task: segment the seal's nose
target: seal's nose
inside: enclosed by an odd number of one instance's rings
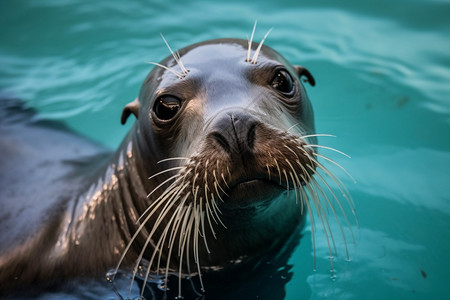
[[[216,119],[212,125],[210,137],[233,158],[237,156],[241,157],[241,159],[247,158],[252,155],[255,142],[256,133],[255,135],[256,128],[259,122],[250,114],[243,112],[228,112]]]

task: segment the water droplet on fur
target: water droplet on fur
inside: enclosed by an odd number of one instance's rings
[[[112,270],[110,270],[106,273],[105,277],[108,282],[112,282],[113,281],[116,274],[116,272],[113,268]]]

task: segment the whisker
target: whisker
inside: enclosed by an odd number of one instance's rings
[[[182,300],[181,289],[181,276],[183,257],[185,247],[186,249],[186,263],[188,274],[192,273],[191,272],[190,270],[189,257],[189,245],[191,233],[192,225],[194,221],[195,217],[195,206],[191,212],[190,211],[189,217],[189,221],[186,226],[187,226],[184,230],[185,234],[184,232],[185,237],[183,240],[180,258],[179,272],[178,287],[178,298]]]
[[[169,158],[163,159],[157,162],[157,164],[159,164],[163,162],[175,160],[188,160],[191,158],[187,157],[171,157],[173,158]]]
[[[330,260],[330,264],[331,272],[334,274],[333,260],[330,242],[328,235],[327,227],[326,223],[329,221],[325,220],[324,220],[320,202],[316,193],[310,186],[311,185],[305,185],[308,190],[311,196],[313,202],[316,209],[317,214],[320,220],[322,225],[323,231],[325,235],[328,247]],[[329,223],[328,226],[329,228]]]
[[[171,243],[170,241],[169,244],[169,248],[167,256],[165,278],[164,280],[166,287],[169,279],[169,274],[170,260],[172,255],[173,243],[175,240],[174,238]],[[182,210],[183,217],[177,217],[178,221],[176,225],[176,228],[172,230],[172,233],[178,231],[179,226],[181,222],[180,220],[181,218],[183,219],[183,223],[185,223],[186,219],[186,217],[189,213],[190,209],[191,211],[192,206],[190,203],[187,208],[181,205],[179,206],[182,207],[181,212]],[[181,236],[181,228],[180,230],[180,236],[179,241],[182,237]]]
[[[220,185],[218,182],[219,182],[216,176],[216,173],[214,169],[213,171],[213,176],[215,180],[214,185],[215,183],[215,188],[217,195],[219,195],[220,198],[220,196],[220,194],[217,188],[219,188],[227,197],[228,195]],[[223,203],[223,199],[221,197],[220,200],[221,199]]]
[[[155,191],[156,191],[161,187],[166,184],[170,181],[178,177],[182,178],[180,174],[175,174],[164,181],[151,191],[147,196],[148,199]],[[165,192],[168,190],[167,188]],[[175,183],[178,181],[173,182]]]
[[[198,249],[199,244],[198,241],[199,230],[194,230],[194,240],[193,244],[194,248],[193,250],[194,254],[194,260],[197,266],[199,281],[200,281],[201,289],[203,292],[205,291],[203,282],[202,277],[200,263]],[[198,228],[198,224],[199,220],[198,219],[198,215],[201,211],[201,206],[200,209],[197,213],[197,224],[196,229]],[[209,250],[210,249],[207,249],[208,253],[210,253]],[[205,241],[206,243],[206,238]]]
[[[162,249],[167,233],[172,226],[172,224],[178,214],[178,209],[176,209],[172,216],[169,220],[165,227],[163,232],[158,241],[153,251],[153,253],[148,264],[148,266],[147,270],[145,274],[144,282],[147,282],[153,263],[157,253],[159,253],[158,256],[161,256]],[[144,288],[143,290],[142,288],[141,295],[141,299],[143,299]],[[158,275],[159,273],[159,262],[156,271]],[[150,240],[153,234],[148,236],[147,241]],[[154,227],[155,232],[157,227]],[[170,210],[169,208],[166,213]],[[134,282],[134,278],[133,276],[133,280]]]
[[[308,135],[303,135],[299,138],[303,138],[302,139],[304,138],[317,137],[332,137],[336,138],[336,136],[331,134],[310,134]]]
[[[285,176],[286,182],[287,188],[286,186],[287,191],[287,195],[289,198],[289,181],[288,177],[286,173],[286,171],[287,170],[283,169],[283,172]]]
[[[310,215],[311,223],[310,221],[311,227],[312,240],[313,254],[313,266],[314,272],[316,269],[316,252],[315,233],[315,219],[311,209],[311,206],[308,200],[308,198],[307,196],[305,202],[307,209],[309,217]],[[306,181],[303,177],[304,182],[306,182]]]
[[[160,67],[172,73],[178,77],[180,79],[184,78],[184,75],[183,74],[178,72],[179,71],[176,71],[171,68],[155,62],[147,62],[148,64],[152,64],[156,66]]]
[[[302,123],[299,123],[301,122],[296,123],[284,131],[289,132],[291,132],[289,131],[296,127],[300,125]]]
[[[205,212],[207,221],[208,221],[209,227],[210,228],[214,238],[217,239],[216,234],[216,232],[215,232],[211,222],[211,218],[213,219],[216,224],[217,224],[217,222],[212,214],[210,207],[209,209],[209,204],[210,203],[206,202],[206,208]],[[205,238],[205,237],[206,236],[202,237]],[[205,241],[206,243],[206,240]]]
[[[188,224],[188,220],[190,220],[192,215],[193,207],[192,209],[192,204],[190,204],[189,203],[188,208],[184,214],[183,222],[180,228],[180,234],[181,244],[180,242],[178,246],[179,246],[178,254],[181,258],[183,254],[182,249],[183,248],[187,239],[186,231],[187,229]],[[180,263],[182,260],[183,259],[180,259]]]
[[[173,201],[167,201],[171,204],[165,207],[158,217],[158,218],[153,227],[151,232],[148,236],[145,244],[138,257],[136,266],[134,269],[132,277],[132,282],[134,282],[135,277],[137,273],[140,261],[141,261],[148,244],[150,242],[153,235],[159,226],[161,222],[165,217],[172,207],[177,202]],[[157,243],[151,259],[148,265],[148,268],[146,272],[145,281],[146,282],[148,278],[153,262],[153,260],[157,252],[159,252],[159,258],[162,252],[161,249],[165,240],[165,237],[169,228],[170,228],[173,221],[177,213],[178,207],[172,215],[163,232],[163,234],[160,238]],[[156,271],[159,273],[159,263]],[[140,292],[143,293],[144,289]],[[130,289],[131,292],[131,286]],[[141,296],[142,299],[142,293]]]
[[[212,206],[213,210],[216,215],[217,218],[219,222],[225,229],[227,228],[225,224],[222,221],[219,215],[219,213],[222,214],[219,207],[218,208],[217,202],[213,194],[211,194],[212,201]]]
[[[252,64],[256,64],[257,63],[257,59],[258,57],[264,42],[265,41],[267,37],[273,29],[273,27],[269,29],[269,30],[265,35],[262,40],[259,44],[255,52],[251,62]]]
[[[161,36],[169,50],[182,71],[182,77],[184,77],[188,72],[181,61],[178,51],[175,55],[167,41],[164,37],[162,33],[161,32]]]
[[[200,211],[200,220],[201,230],[201,235],[204,241],[205,247],[207,251],[208,255],[210,252],[206,238],[206,233],[204,223],[204,217],[205,213]],[[216,239],[216,236],[214,231],[211,226],[212,233],[215,239]],[[208,221],[210,224],[211,225],[209,218]],[[201,204],[200,205],[201,207]]]
[[[342,193],[342,194],[349,202],[354,208],[354,205],[349,192],[346,187],[340,179],[332,173],[316,159],[306,151],[304,150],[303,149],[304,154],[308,157],[312,164],[317,166],[327,174],[335,183],[340,189]],[[314,154],[312,155],[316,155],[318,153]]]
[[[293,172],[289,172],[289,174],[291,178],[294,183],[294,190],[296,202],[297,205],[298,203],[298,197],[299,199],[298,192],[298,188],[295,184],[295,180],[293,174]]]
[[[333,160],[323,155],[317,153],[313,153],[314,156],[320,157],[335,165],[345,172],[352,180],[354,184],[358,183],[356,181],[350,173],[343,167],[339,164]]]
[[[339,207],[341,212],[343,213],[344,219],[350,231],[353,241],[354,242],[355,241],[353,233],[347,216],[340,202],[334,193],[331,188],[326,182],[322,176],[315,170],[312,171],[316,174],[316,175],[325,185],[335,200]],[[338,217],[336,212],[328,198],[329,197],[325,197],[326,201],[332,212],[337,222],[344,242],[347,260],[351,259],[350,258],[348,249],[346,237],[344,232],[343,227]]]
[[[185,207],[183,207],[185,200],[189,197],[186,194],[183,198],[184,201],[182,201],[183,205],[179,205],[180,208],[175,221],[172,227],[171,234],[170,232],[168,243],[168,248],[171,249],[173,245],[175,240],[176,240],[179,226],[182,225],[182,222],[186,213],[186,211]],[[178,239],[180,242],[182,238],[181,233],[181,229],[180,231],[180,236],[179,234]],[[178,254],[179,256],[179,251]]]
[[[194,196],[195,194],[195,199],[198,192],[199,186],[196,186],[195,183],[199,175],[198,173],[195,173],[194,178],[193,178],[191,186],[192,186],[192,192]],[[194,189],[195,187],[195,191],[194,193]]]
[[[162,203],[164,199],[165,199],[170,195],[178,191],[177,186],[177,181],[179,180],[177,180],[171,184],[151,205],[143,212],[136,222],[137,224],[151,209],[154,210],[156,209],[152,206],[157,205],[158,202]],[[178,174],[177,174],[162,183],[150,193],[147,197],[148,197],[154,192],[169,181],[178,176]],[[158,206],[160,205],[159,203]]]
[[[134,234],[125,248],[121,256],[115,269],[114,276],[113,274],[112,280],[114,280],[116,274],[119,268],[130,248],[132,244],[145,225],[151,217],[156,210],[163,204],[165,203],[165,205],[160,215],[164,213],[164,217],[167,212],[174,204],[174,202],[164,201],[156,201],[149,207],[152,207],[154,203],[155,204],[156,204],[151,213],[149,214],[138,228]],[[154,232],[155,228],[154,226],[152,231],[149,235],[151,237]]]
[[[222,203],[226,202],[222,199],[222,198],[219,192],[218,187],[222,190],[225,195],[228,196],[223,190],[217,182],[214,182],[214,185],[216,194]]]
[[[349,192],[345,186],[340,179],[333,174],[325,167],[312,157],[318,167],[327,174],[335,184],[342,194],[342,195],[347,201],[351,209],[358,227],[359,227],[357,215],[355,206]]]
[[[282,179],[281,172],[280,168],[276,159],[274,157],[274,161],[278,171],[280,182],[279,180],[279,184],[280,186],[282,182],[281,177]]]
[[[149,179],[151,179],[165,173],[170,172],[176,170],[184,169],[186,167],[182,166],[178,166],[180,167],[175,167],[164,170],[153,175],[148,178]]]
[[[248,48],[246,62],[250,62],[251,60],[250,61],[251,45],[253,40],[254,34],[256,28],[257,22],[257,20],[255,20],[255,21],[251,35],[249,40],[248,41]]]
[[[318,206],[320,209],[320,217],[324,219],[325,220],[325,224],[328,229],[324,229],[324,231],[328,230],[332,243],[331,243],[333,247],[334,251],[334,253],[337,253],[336,246],[332,230],[330,224],[329,225],[327,214],[325,214],[325,212],[324,205],[328,213],[330,207],[332,211],[333,210],[334,210],[327,196],[315,178],[311,176],[310,178],[311,182],[310,186],[314,191],[315,194],[317,198],[317,202]],[[324,204],[323,206],[322,203],[321,198],[324,199]],[[321,195],[322,197],[319,196]],[[329,204],[331,205],[326,205]],[[322,223],[323,225],[323,220]]]
[[[296,201],[297,204],[298,202],[298,194],[297,187],[295,183],[296,181],[293,174],[295,174],[295,178],[296,176],[298,180],[298,178],[296,172],[294,168],[291,163],[290,163],[288,159],[285,159],[286,162],[289,166],[292,171],[293,172],[289,172],[291,178],[294,184],[294,189]]]
[[[223,173],[221,173],[221,176],[225,185],[228,189],[230,188],[226,181]]]
[[[307,144],[303,146],[306,147],[314,147],[326,149],[334,151],[338,153],[347,157],[347,158],[351,158],[350,156],[343,152],[334,148],[326,146],[314,144]]]

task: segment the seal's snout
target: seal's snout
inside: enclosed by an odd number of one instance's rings
[[[258,122],[254,117],[249,114],[238,112],[231,113],[227,113],[216,121],[213,125],[212,131],[209,136],[231,156],[234,157],[251,156],[254,148],[256,136],[255,133]]]
[[[305,141],[286,130],[271,127],[264,122],[253,112],[241,109],[235,109],[217,114],[206,128],[207,132],[202,151],[190,160],[196,163],[194,170],[199,174],[196,183],[203,180],[205,186],[216,186],[221,198],[227,198],[227,203],[254,204],[259,202],[276,198],[284,190],[295,189],[309,181],[310,175],[313,171],[314,164],[305,146]],[[204,172],[211,175],[201,176]]]

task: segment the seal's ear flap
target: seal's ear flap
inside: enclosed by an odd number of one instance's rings
[[[127,104],[124,108],[122,112],[121,119],[121,123],[123,126],[126,122],[130,114],[133,114],[137,119],[138,117],[140,104],[138,98],[135,99],[135,100]]]
[[[300,79],[302,76],[306,76],[306,80],[305,81],[310,83],[311,86],[315,86],[315,80],[311,73],[310,74],[309,70],[304,67],[299,65],[295,65],[294,68],[297,73]]]

